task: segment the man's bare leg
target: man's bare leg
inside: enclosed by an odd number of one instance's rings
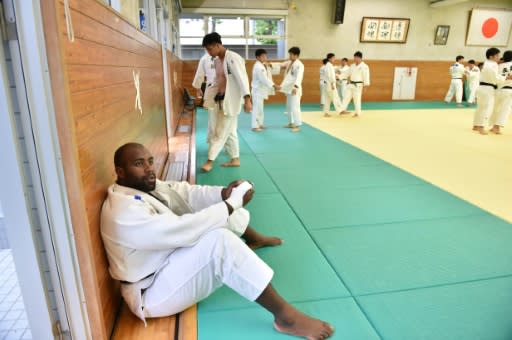
[[[270,283],[255,301],[274,315],[274,327],[277,331],[288,334],[312,340],[327,339],[333,334],[334,328],[326,322],[313,318],[299,311],[283,299],[274,289]]]
[[[223,167],[239,167],[240,165],[240,160],[237,156],[236,158],[232,158],[229,162],[226,162],[220,165]]]
[[[248,226],[245,232],[242,237],[246,242],[247,246],[254,250],[262,247],[273,246],[277,246],[282,244],[284,242],[280,238],[267,236],[263,235],[259,233],[254,229],[252,227]]]
[[[213,167],[213,161],[211,160],[207,160],[207,162],[206,162],[201,166],[201,170],[204,172],[210,172]]]

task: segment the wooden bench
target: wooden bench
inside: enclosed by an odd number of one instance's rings
[[[161,340],[197,340],[197,308],[195,305],[181,313],[170,317],[147,319],[147,329],[143,324],[128,308],[128,306],[123,301],[111,339],[114,340],[138,340],[142,339]],[[180,116],[174,136],[170,140],[170,151],[168,165],[165,171],[167,174],[165,180],[189,181],[191,183],[195,183],[195,141],[194,110],[186,110]]]

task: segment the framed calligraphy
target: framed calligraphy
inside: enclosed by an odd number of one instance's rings
[[[404,18],[392,18],[370,17],[363,17],[361,25],[360,42],[371,42],[394,43],[406,43],[408,31],[409,29],[410,19]]]

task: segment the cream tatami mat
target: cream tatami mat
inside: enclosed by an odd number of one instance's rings
[[[414,110],[365,110],[360,118],[353,118],[349,115],[326,117],[320,112],[303,112],[304,121],[330,135],[340,139],[417,176],[512,223],[512,132],[510,128],[504,129],[502,135],[479,135],[471,130],[474,109],[418,109]]]

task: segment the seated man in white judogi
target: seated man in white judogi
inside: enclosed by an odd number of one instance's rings
[[[227,187],[190,185],[186,182],[164,182],[157,180],[153,166],[153,157],[142,144],[128,143],[117,149],[114,158],[117,181],[108,188],[108,195],[103,205],[101,215],[101,232],[109,263],[109,271],[113,278],[121,281],[121,292],[131,311],[145,322],[145,318],[166,316],[178,313],[208,296],[215,290],[224,284],[251,301],[255,301],[274,315],[274,328],[281,332],[311,339],[326,339],[332,335],[333,329],[329,324],[305,315],[285,301],[274,289],[270,283],[273,273],[272,269],[257,256],[251,248],[280,245],[281,239],[261,235],[249,226],[249,212],[243,208],[252,198],[254,191],[252,184],[246,181],[235,181]]]

